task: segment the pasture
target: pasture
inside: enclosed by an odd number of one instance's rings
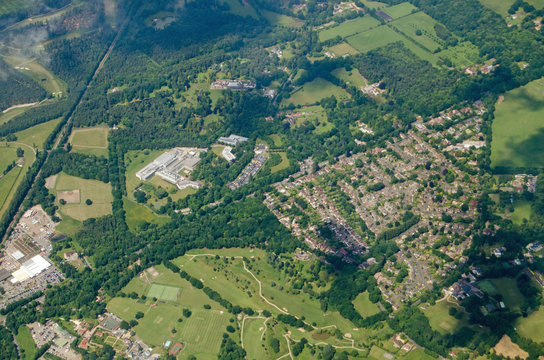
[[[337,26],[328,28],[320,31],[318,35],[321,42],[336,38],[338,35],[342,38],[361,32],[368,30],[379,25],[380,25],[379,21],[372,17],[367,15],[353,20],[348,20],[342,23]]]
[[[457,319],[449,314],[449,308],[453,307],[459,312],[464,312],[464,310],[456,304],[450,303],[446,300],[441,301],[432,306],[429,306],[425,309],[423,311],[425,315],[429,320],[431,327],[442,334],[452,334],[458,331],[463,325],[463,321]]]
[[[410,14],[417,9],[415,6],[408,2],[404,2],[384,9],[382,10],[394,19],[398,19],[402,17]]]
[[[317,78],[312,81],[306,83],[300,88],[291,94],[289,98],[282,101],[283,106],[293,103],[295,105],[309,105],[318,103],[321,100],[327,97],[334,95],[337,100],[343,100],[349,98],[350,96],[345,90],[321,78]]]
[[[50,135],[58,124],[62,118],[60,118],[53,120],[40,124],[34,126],[16,133],[17,141],[19,143],[25,144],[27,147],[23,147],[24,151],[30,150],[31,152],[31,148],[35,148],[41,150],[43,149],[43,145],[48,136]]]
[[[359,53],[359,52],[347,43],[346,42],[342,42],[340,43],[330,47],[329,50],[338,56],[351,55],[355,55]]]
[[[92,127],[90,128],[83,128],[73,129],[69,139],[70,144],[73,146],[71,151],[83,154],[108,157],[108,140],[107,140],[109,129],[106,127]]]
[[[355,35],[351,36],[346,39],[349,44],[353,47],[359,51],[363,52],[367,52],[374,49],[378,48],[397,41],[404,41],[404,37],[396,32],[388,26],[383,25],[364,32],[362,32]]]
[[[359,70],[354,68],[348,71],[344,68],[337,68],[331,72],[333,76],[345,82],[346,84],[360,88],[368,85],[367,80],[360,74]]]
[[[433,26],[438,23],[424,12],[418,12],[403,17],[390,23],[394,27],[405,35],[413,40],[431,52],[437,50],[441,45],[441,41],[436,34]],[[416,31],[421,31],[421,35],[416,35]]]
[[[544,141],[542,141],[544,134],[544,78],[530,82],[524,86],[510,91],[505,94],[504,99],[499,99],[495,108],[495,117],[492,124],[491,163],[492,168],[503,167],[511,168],[536,167],[540,168],[544,167]]]
[[[68,175],[64,173],[60,173],[57,178],[53,191],[56,196],[69,194],[65,191],[73,191],[70,198],[71,202],[63,205],[58,203],[61,214],[65,214],[74,219],[81,221],[90,218],[94,218],[106,215],[111,214],[112,210],[111,203],[113,199],[111,192],[111,185],[95,180],[84,179]],[[78,190],[79,194],[79,201],[75,200],[74,190]],[[88,198],[93,202],[90,206],[85,203]],[[57,198],[57,202],[60,200]]]
[[[370,301],[368,292],[365,291],[357,296],[353,301],[353,304],[356,310],[365,318],[376,314],[380,312],[378,305]]]
[[[516,323],[516,327],[517,331],[522,337],[529,338],[536,342],[544,342],[544,332],[541,330],[544,329],[544,308],[541,306],[539,310],[530,314],[527,318],[520,317]]]

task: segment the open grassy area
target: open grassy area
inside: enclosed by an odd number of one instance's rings
[[[410,3],[408,2],[404,2],[387,8],[383,10],[386,13],[390,16],[395,19],[397,19],[410,14],[415,10],[418,9]]]
[[[514,310],[518,310],[525,300],[524,296],[520,292],[518,288],[516,280],[512,278],[503,277],[503,278],[492,279],[491,281],[497,290],[503,297],[503,301],[508,308]]]
[[[31,108],[32,108],[32,106],[28,106],[28,107],[15,108],[8,111],[4,113],[5,112],[0,112],[0,125],[6,123],[17,116],[22,114],[27,110]]]
[[[504,96],[504,100],[499,99],[495,109],[495,118],[492,125],[491,162],[492,167],[544,167],[544,143],[542,139],[544,135],[544,108],[544,78],[530,82],[524,86],[508,92]]]
[[[366,79],[361,75],[358,69],[352,69],[348,71],[344,68],[339,68],[332,71],[332,74],[336,77],[342,80],[348,84],[359,88],[366,86],[368,83]]]
[[[427,317],[432,328],[437,331],[443,334],[452,334],[458,331],[463,325],[463,319],[459,320],[449,314],[449,310],[451,307],[455,308],[459,312],[464,312],[464,310],[456,304],[450,303],[445,300],[438,302],[434,305],[428,307],[423,311]]]
[[[92,180],[84,179],[68,175],[64,173],[60,173],[57,178],[54,190],[61,214],[65,214],[77,220],[82,221],[89,218],[94,218],[106,215],[112,212],[111,202],[113,201],[113,197],[111,193],[111,185],[97,180]],[[69,201],[64,205],[59,204],[59,193],[62,195],[66,191],[71,191],[74,190],[79,190],[79,197],[73,197],[73,201]],[[93,202],[90,206],[85,203],[88,198]]]
[[[264,323],[265,319],[255,318],[257,319],[250,319],[245,321],[244,328],[244,347],[247,353],[247,359],[267,359],[271,357],[271,353],[267,352],[267,348],[262,346],[265,342],[261,340],[261,336],[265,330],[265,325]],[[275,358],[279,357],[276,354]]]
[[[249,16],[258,19],[258,16],[255,10],[250,4],[249,2],[243,2],[239,0],[225,0],[224,2],[228,4],[230,8],[230,12],[236,15],[238,15],[244,17]]]
[[[91,155],[108,157],[108,140],[107,140],[109,129],[106,127],[93,127],[89,128],[73,129],[69,139],[70,144],[73,146],[71,151]]]
[[[536,342],[544,342],[544,331],[541,330],[544,329],[544,308],[541,306],[539,310],[531,314],[527,318],[520,317],[516,324],[516,328],[519,334],[523,337],[529,338]]]
[[[516,0],[480,0],[480,3],[504,17],[508,16],[508,10],[514,2]]]
[[[271,172],[274,173],[282,170],[288,167],[290,163],[285,152],[281,152],[277,153],[281,156],[282,161],[278,164],[274,166],[271,168]]]
[[[511,219],[513,223],[520,225],[524,223],[524,218],[528,221],[530,220],[532,212],[532,203],[529,201],[519,201],[515,203],[514,207],[514,211],[511,215]]]
[[[16,152],[18,146],[14,143],[13,145],[8,143],[9,144],[1,144],[5,146],[0,147],[0,175],[5,170],[7,166],[18,159]]]
[[[370,9],[379,9],[389,6],[386,4],[381,2],[369,0],[362,0],[361,2],[367,7]]]
[[[180,288],[163,285],[156,284],[152,284],[147,294],[148,297],[153,298],[157,298],[158,300],[171,301],[175,301],[178,297],[180,290]]]
[[[439,58],[449,59],[454,67],[461,68],[467,67],[473,65],[482,61],[479,55],[479,51],[477,47],[470,42],[466,41],[467,42],[459,42],[456,46],[445,49],[435,55]]]
[[[349,20],[344,22],[337,26],[328,28],[320,31],[318,35],[319,35],[319,40],[323,42],[334,38],[338,36],[342,38],[361,32],[368,30],[379,25],[379,21],[369,15],[352,20]]]
[[[380,312],[378,305],[370,301],[368,292],[365,291],[357,296],[353,301],[353,304],[356,310],[364,317],[368,317],[376,314]]]
[[[16,335],[16,339],[18,343],[20,350],[24,351],[24,355],[20,359],[27,360],[34,360],[37,349],[35,344],[33,340],[29,328],[25,325],[23,325],[18,328],[18,334]]]
[[[359,53],[357,50],[347,43],[346,42],[342,42],[340,43],[330,47],[329,50],[338,56],[350,55],[354,55]]]
[[[303,23],[302,21],[296,18],[289,16],[272,12],[273,11],[262,10],[262,13],[265,18],[273,25],[285,26],[294,27],[300,27]]]
[[[305,84],[298,90],[291,94],[289,98],[282,101],[283,106],[292,103],[295,105],[307,105],[314,104],[325,98],[334,95],[339,100],[346,99],[351,96],[341,88],[321,78],[317,78],[312,81]]]
[[[28,169],[35,160],[34,152],[30,148],[14,143],[9,143],[9,147],[6,149],[6,143],[0,143],[0,157],[2,157],[2,162],[8,161],[13,159],[13,153],[17,147],[21,147],[24,151],[24,161],[22,167],[16,166],[5,175],[0,178],[0,218],[7,210],[12,199],[15,194],[15,191],[21,182]],[[7,164],[0,170],[2,173],[6,168]]]
[[[379,26],[368,31],[359,33],[353,36],[347,38],[348,43],[356,49],[362,52],[366,52],[386,45],[396,41],[403,41],[403,36],[395,32],[394,30],[387,26]]]
[[[15,56],[8,56],[4,58],[6,62],[15,67],[20,71],[28,76],[45,89],[49,93],[55,96],[62,96],[65,92],[67,88],[66,83],[58,78],[35,59],[31,59]]]
[[[391,25],[401,32],[427,49],[432,52],[438,49],[441,45],[441,41],[436,34],[433,26],[438,23],[424,12],[418,12],[403,17],[392,22]],[[421,31],[421,35],[416,35],[416,31]]]
[[[123,200],[123,207],[126,213],[126,222],[130,229],[137,229],[141,224],[145,223],[156,224],[161,225],[166,223],[171,219],[167,216],[161,216],[157,215],[147,207],[143,205],[139,204],[132,200],[125,198]]]
[[[58,124],[62,118],[58,118],[29,128],[25,130],[15,133],[17,138],[17,142],[25,144],[30,147],[35,148],[42,150],[45,141]]]

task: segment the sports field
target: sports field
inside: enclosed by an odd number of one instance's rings
[[[516,324],[516,328],[518,333],[523,337],[529,338],[536,342],[544,342],[544,331],[542,331],[544,328],[544,308],[541,306],[539,310],[531,314],[527,318],[520,317]]]
[[[58,203],[61,212],[77,220],[82,221],[89,218],[94,218],[106,215],[112,212],[111,202],[114,200],[111,191],[111,185],[97,180],[91,180],[70,176],[64,173],[60,173],[57,178],[53,191],[57,197],[57,203],[60,197],[65,197],[66,204],[62,205]],[[90,206],[85,203],[88,198],[93,202]]]
[[[321,78],[317,78],[312,81],[305,84],[299,90],[292,93],[290,97],[282,101],[283,106],[292,103],[295,105],[307,105],[314,104],[327,97],[334,95],[338,101],[351,97],[348,93],[341,88]]]
[[[408,2],[404,2],[384,9],[382,10],[394,19],[397,19],[410,14],[415,10],[418,10],[415,6]]]
[[[365,291],[357,296],[353,301],[353,304],[356,310],[364,317],[368,317],[376,314],[380,312],[378,305],[370,301],[368,292]]]
[[[508,167],[512,168],[521,167],[544,167],[544,124],[544,77],[521,87],[508,92],[504,96],[504,100],[500,99],[496,104],[495,115],[492,126],[491,161],[492,168],[501,167]]]
[[[91,155],[108,157],[108,140],[107,140],[109,129],[106,127],[92,127],[88,128],[73,129],[69,139],[69,141],[72,146],[72,151],[75,152]]]
[[[178,297],[180,290],[180,288],[168,286],[157,284],[152,284],[147,294],[148,297],[152,298],[156,298],[159,300],[171,301],[175,301]]]
[[[328,40],[333,39],[338,36],[342,38],[361,32],[365,31],[373,27],[380,25],[379,21],[369,15],[352,20],[349,20],[342,23],[340,25],[322,30],[319,33],[319,40],[323,42]]]
[[[368,83],[366,79],[361,75],[358,69],[352,69],[348,71],[344,68],[339,68],[332,71],[332,75],[342,80],[347,84],[359,88],[366,86]]]
[[[435,33],[434,26],[437,22],[425,13],[421,12],[417,12],[403,17],[390,23],[393,26],[407,36],[432,52],[439,48],[441,41]],[[421,31],[421,35],[416,35],[417,30]]]

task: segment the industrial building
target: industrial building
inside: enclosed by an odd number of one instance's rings
[[[222,150],[221,154],[223,157],[225,159],[230,162],[233,162],[236,158],[234,154],[232,154],[232,147],[228,146],[227,146]]]
[[[248,138],[232,134],[228,137],[220,137],[218,140],[218,141],[231,146],[235,146],[243,142],[248,141]]]
[[[40,255],[37,255],[29,260],[23,263],[19,269],[12,273],[13,279],[9,280],[13,283],[22,282],[39,274],[51,266],[49,262]]]

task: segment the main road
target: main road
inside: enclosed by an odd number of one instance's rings
[[[122,33],[127,25],[130,18],[128,15],[127,17],[119,29],[117,33],[93,74],[82,93],[76,105],[72,109],[65,124],[59,132],[51,150],[47,152],[46,158],[42,165],[46,163],[50,157],[51,151],[58,148],[61,140],[73,121],[73,116],[80,104],[81,104],[86,93],[100,72],[110,55]],[[42,169],[40,168],[25,196],[18,208],[17,212],[2,238],[1,244],[6,240],[10,233],[10,229],[14,227],[24,209],[24,203],[28,198],[32,188],[35,186],[36,181],[39,177],[41,175]]]

